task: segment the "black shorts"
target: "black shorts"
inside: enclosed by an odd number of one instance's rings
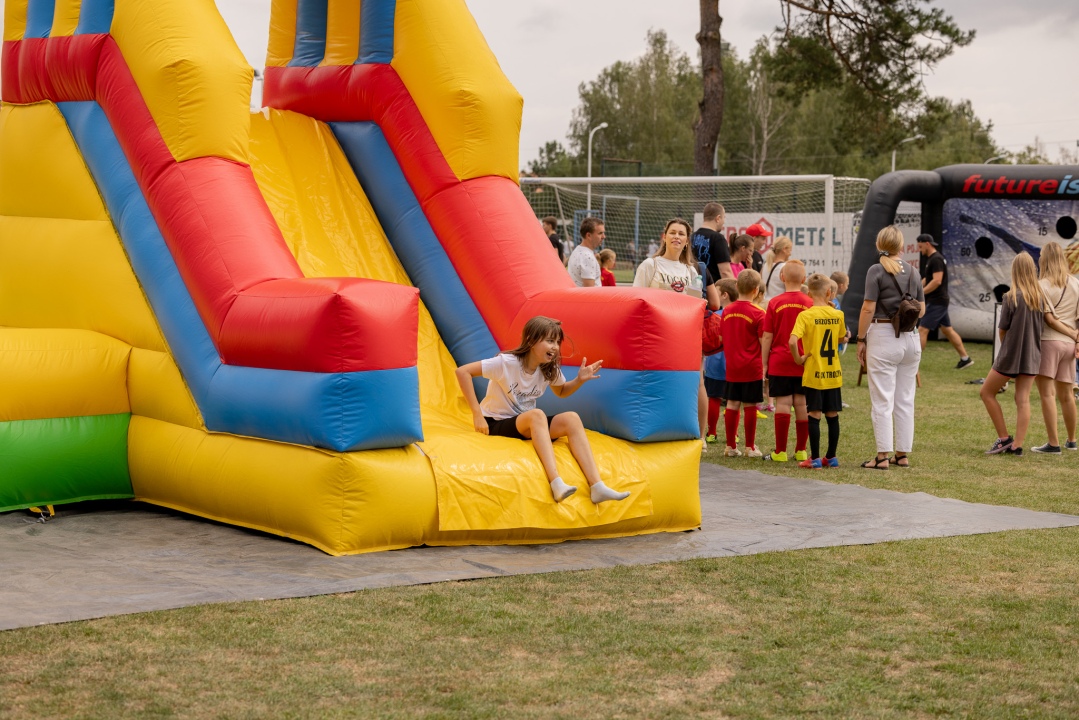
[[[726,380],[721,380],[710,378],[706,376],[704,379],[705,388],[707,397],[715,399],[726,399],[727,385]]]
[[[768,387],[769,395],[774,398],[798,395],[805,395],[805,390],[802,385],[802,376],[790,376],[768,375]]]
[[[947,304],[930,304],[926,303],[926,312],[919,322],[919,327],[924,328],[929,331],[933,331],[941,327],[951,327],[951,323]]]
[[[519,416],[503,419],[496,419],[484,416],[489,428],[489,435],[506,437],[524,440],[528,439],[523,436],[518,430],[516,426],[516,420]],[[548,414],[547,419],[548,427],[550,428],[554,418]]]
[[[763,393],[763,380],[756,380],[747,382],[737,382],[727,381],[726,385],[728,402],[733,401],[751,404],[755,404],[763,402],[764,398]]]
[[[806,387],[805,393],[807,408],[808,412],[838,412],[842,411],[842,403],[841,388],[823,389],[818,389]]]

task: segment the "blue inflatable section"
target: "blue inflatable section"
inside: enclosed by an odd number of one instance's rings
[[[360,47],[357,64],[368,63],[388,64],[393,60],[394,46],[394,32],[396,0],[364,0],[361,7]]]
[[[138,278],[208,428],[212,430],[344,451],[402,446],[421,439],[417,368],[354,373],[322,374],[223,365],[103,111],[95,101],[58,104],[97,185]]]
[[[54,16],[55,0],[29,0],[27,10],[27,20],[24,38],[46,38],[50,36]]]
[[[114,11],[114,0],[82,0],[79,22],[75,34],[79,35],[86,34],[102,34],[110,32]]]
[[[298,0],[296,20],[296,29],[293,56],[287,66],[315,67],[319,65],[325,54],[328,14],[328,0]]]
[[[538,401],[538,406],[551,416],[568,410],[577,412],[587,428],[615,437],[636,442],[658,442],[699,438],[697,400],[700,374],[692,371],[633,371],[602,368],[597,379],[585,384],[569,398],[561,399],[548,392]],[[577,367],[564,367],[563,372],[569,382],[579,373]]]

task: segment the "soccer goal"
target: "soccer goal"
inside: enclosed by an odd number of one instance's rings
[[[608,246],[617,252],[619,267],[632,268],[656,250],[665,223],[673,217],[682,217],[698,228],[705,202],[718,201],[726,210],[725,234],[740,232],[756,222],[773,230],[773,238],[786,235],[794,242],[794,257],[803,261],[809,271],[827,273],[848,268],[859,216],[871,181],[866,179],[816,175],[801,176],[558,178],[521,177],[521,188],[538,217],[557,217],[560,235],[567,241],[578,242],[577,230],[583,217],[591,215],[604,220]]]

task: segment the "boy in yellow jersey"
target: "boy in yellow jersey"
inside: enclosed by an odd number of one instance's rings
[[[846,335],[844,315],[832,306],[831,301],[834,296],[833,282],[826,276],[815,272],[807,281],[808,294],[813,301],[813,306],[799,315],[791,332],[789,346],[793,360],[804,368],[802,380],[809,417],[809,434],[811,458],[798,464],[802,468],[819,469],[826,467],[839,468],[836,454],[840,432],[838,414],[842,409],[841,389],[843,380],[838,348]],[[822,461],[820,454],[820,419],[823,411],[828,427],[828,449]]]

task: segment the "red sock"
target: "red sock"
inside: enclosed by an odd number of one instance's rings
[[[774,416],[775,432],[775,448],[776,452],[786,452],[791,415],[776,413]]]
[[[721,402],[719,398],[708,398],[708,404],[707,417],[708,429],[707,434],[712,435],[716,435],[717,425],[721,407]]]
[[[739,417],[739,410],[735,410],[729,408],[725,410],[724,417],[726,437],[726,443],[727,447],[736,447],[735,439],[737,432]]]
[[[796,420],[796,451],[801,452],[806,450],[809,434],[809,424],[808,420]]]
[[[746,436],[745,443],[747,447],[755,447],[755,437],[757,421],[757,417],[756,408],[749,407],[744,414],[744,424]]]

